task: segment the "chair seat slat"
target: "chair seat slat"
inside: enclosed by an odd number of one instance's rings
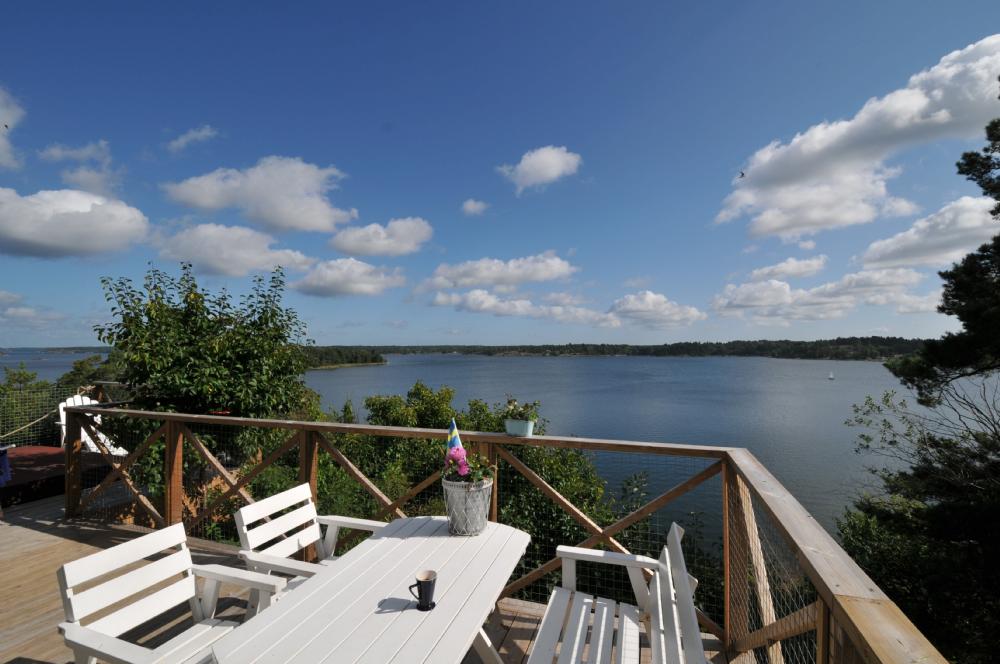
[[[616,602],[605,598],[597,598],[594,603],[594,615],[590,641],[590,647],[588,662],[596,664],[610,664],[612,652]]]
[[[562,643],[558,659],[558,664],[574,664],[582,660],[591,614],[594,603],[593,597],[585,593],[575,592],[568,615]]]
[[[562,587],[556,587],[552,592],[537,633],[531,648],[528,664],[552,664],[565,620],[572,592]]]
[[[640,612],[637,606],[622,603],[619,607],[619,616],[615,647],[615,664],[633,664],[640,661],[640,646],[639,642],[640,630]]]

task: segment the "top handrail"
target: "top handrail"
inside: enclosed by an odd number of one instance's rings
[[[269,429],[280,429],[407,438],[447,440],[448,429],[442,429],[322,422],[240,417],[224,415],[208,415],[112,408],[102,405],[90,404],[79,406],[71,406],[64,409],[69,413],[110,415],[134,418],[210,425],[241,426]],[[722,459],[733,447],[686,444],[614,440],[542,435],[519,437],[497,432],[477,432],[464,430],[460,433],[463,439],[472,442],[514,444],[636,453],[646,453],[673,456],[691,456]]]

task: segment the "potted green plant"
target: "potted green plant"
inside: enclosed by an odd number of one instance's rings
[[[494,469],[483,456],[477,453],[467,453],[461,442],[453,419],[449,433],[448,446],[445,451],[445,465],[442,475],[442,482],[449,525],[449,532],[453,535],[477,535],[486,528],[494,481]]]
[[[512,396],[508,395],[507,404],[504,413],[506,434],[515,436],[528,437],[532,435],[535,423],[538,418],[539,401],[527,402],[520,404]]]

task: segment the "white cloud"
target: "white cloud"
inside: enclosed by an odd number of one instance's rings
[[[486,202],[470,198],[463,201],[461,208],[463,213],[467,216],[478,216],[483,214],[488,208],[489,204]]]
[[[331,246],[344,253],[354,255],[376,255],[397,256],[415,253],[433,236],[433,229],[427,221],[418,217],[406,217],[408,218],[393,219],[385,226],[375,223],[360,228],[346,228],[335,235],[330,242]]]
[[[49,162],[74,161],[82,163],[78,167],[62,171],[61,178],[69,186],[103,196],[112,196],[121,185],[122,171],[112,169],[112,157],[108,141],[102,139],[79,147],[71,147],[60,144],[54,144],[39,152],[39,157]]]
[[[498,171],[516,185],[517,194],[522,193],[525,189],[533,187],[540,188],[559,179],[576,173],[582,161],[582,157],[578,154],[571,152],[564,146],[557,147],[551,145],[527,151],[516,166],[506,164],[496,167]]]
[[[22,300],[22,296],[8,291],[0,290],[0,307],[10,306],[18,303]]]
[[[357,210],[344,210],[332,206],[325,195],[346,175],[333,166],[322,168],[297,158],[270,156],[260,159],[255,166],[242,170],[224,168],[177,183],[168,183],[163,186],[168,195],[177,202],[202,210],[239,209],[248,219],[272,230],[330,231],[339,223],[344,223],[357,217]]]
[[[26,113],[13,96],[0,86],[0,169],[17,169],[22,165],[9,138],[11,133],[24,117]]]
[[[911,77],[906,86],[879,98],[872,98],[850,119],[816,124],[786,143],[775,141],[757,151],[750,159],[743,178],[733,180],[734,190],[726,199],[716,221],[724,222],[749,215],[752,235],[777,235],[790,240],[829,229],[871,222],[877,218],[915,214],[915,204],[889,194],[887,183],[900,172],[885,165],[888,158],[905,148],[949,137],[976,136],[996,113],[995,77],[1000,69],[1000,35],[993,35],[942,58],[938,64]]]
[[[605,313],[577,306],[551,305],[539,305],[526,298],[504,299],[483,289],[475,289],[465,293],[449,293],[437,292],[432,300],[434,306],[451,306],[460,311],[479,313],[488,313],[498,316],[512,316],[554,320],[559,322],[583,324],[602,327],[619,327],[621,323],[620,319],[612,313]]]
[[[567,306],[574,306],[582,304],[586,301],[584,298],[576,294],[565,292],[551,292],[544,295],[543,299],[547,302],[558,305]]]
[[[934,313],[941,302],[942,296],[942,290],[937,290],[922,296],[907,294],[901,294],[894,299],[891,303],[896,305],[896,311],[903,314],[914,313]]]
[[[0,290],[0,325],[0,329],[13,329],[38,328],[64,318],[64,316],[54,311],[27,306],[23,302],[23,296],[8,291]]]
[[[167,150],[172,153],[176,154],[182,151],[189,145],[195,143],[204,142],[210,140],[218,135],[218,131],[210,125],[206,124],[199,127],[190,129],[172,140],[167,145]]]
[[[551,250],[541,254],[504,261],[492,258],[484,258],[455,265],[441,264],[435,270],[431,278],[422,285],[423,290],[484,286],[512,288],[527,282],[544,282],[568,277],[580,269],[559,257]]]
[[[888,238],[872,242],[865,252],[862,259],[866,267],[892,267],[921,265],[934,266],[944,266],[959,260],[965,255],[1000,232],[1000,224],[992,218],[990,211],[995,202],[989,198],[962,197],[949,203],[936,212],[915,222],[909,229]]]
[[[794,289],[786,282],[774,279],[727,286],[713,301],[713,308],[723,315],[750,315],[759,322],[784,322],[790,320],[822,320],[842,317],[861,304],[886,305],[903,301],[907,289],[915,285],[922,279],[922,275],[910,269],[868,270],[847,274],[837,281],[824,284],[811,289]]]
[[[828,260],[825,254],[806,259],[798,259],[791,257],[777,264],[756,269],[751,272],[750,277],[751,281],[757,281],[773,279],[800,278],[815,275],[825,268]]]
[[[291,284],[292,288],[310,295],[329,297],[345,295],[378,295],[388,289],[405,285],[405,279],[400,270],[376,266],[351,258],[345,258],[318,263],[300,280]]]
[[[644,327],[658,329],[690,324],[699,320],[705,319],[707,315],[694,307],[679,304],[669,300],[666,296],[647,290],[632,294],[628,294],[612,303],[609,313],[628,319]]]
[[[274,237],[249,228],[208,223],[194,226],[183,230],[160,242],[161,256],[166,259],[189,262],[203,272],[231,276],[243,276],[253,271],[267,271],[279,266],[294,270],[304,270],[316,261],[298,251],[273,249]]]
[[[13,189],[0,188],[0,253],[45,257],[78,256],[90,255],[121,250],[145,238],[149,227],[147,219],[138,209],[129,206],[121,201],[81,191],[71,190],[42,191],[22,197]]]
[[[110,147],[108,141],[103,139],[75,148],[60,144],[53,144],[39,152],[39,157],[48,161],[77,161],[81,162],[92,161],[102,164],[109,164],[111,160]]]
[[[816,246],[816,242],[812,240],[802,240],[797,243],[799,248],[806,251],[810,251],[814,250]]]

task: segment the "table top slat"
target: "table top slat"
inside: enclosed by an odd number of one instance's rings
[[[282,597],[276,604],[220,640],[212,650],[219,664],[351,663],[358,662],[435,662],[461,662],[531,540],[526,533],[500,524],[488,523],[486,531],[475,537],[450,537],[445,517],[399,518]],[[419,570],[432,569],[438,572],[435,595],[436,609],[420,613],[408,590]]]
[[[313,611],[316,605],[324,602],[323,595],[314,595],[308,588],[336,584],[338,580],[355,578],[371,567],[390,555],[398,548],[407,546],[407,538],[423,529],[436,529],[437,525],[429,518],[401,519],[391,523],[383,530],[385,542],[375,542],[375,537],[369,538],[294,590],[285,594],[274,606],[256,616],[229,635],[220,640],[213,648],[217,661],[236,664],[248,664],[254,661],[284,636],[291,632],[299,620],[297,613]]]
[[[333,664],[346,664],[362,661],[389,662],[393,655],[414,632],[423,633],[426,621],[434,616],[454,616],[464,603],[466,589],[462,589],[462,580],[468,576],[471,563],[481,557],[488,557],[501,539],[506,539],[506,530],[492,529],[476,537],[448,538],[456,541],[449,552],[442,551],[436,560],[422,560],[423,567],[416,567],[408,560],[401,561],[399,567],[401,582],[395,587],[389,586],[375,589],[376,594],[388,599],[403,597],[410,598],[407,587],[415,581],[415,573],[423,569],[434,569],[438,574],[435,592],[436,608],[428,612],[416,611],[416,601],[408,601],[404,610],[371,616],[339,647],[322,662]]]

